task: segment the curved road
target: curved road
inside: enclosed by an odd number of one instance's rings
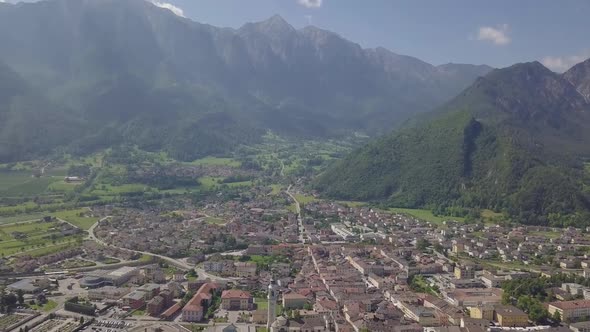
[[[98,238],[96,236],[94,231],[96,227],[100,222],[111,218],[111,216],[106,216],[91,226],[88,231],[88,239],[92,240],[104,246],[114,247],[118,249],[159,258],[179,268],[186,270],[195,269],[200,279],[208,279],[222,281],[229,281],[233,279],[224,278],[207,273],[202,269],[195,266],[190,265],[185,262],[181,260],[170,257],[149,252],[139,251],[113,245],[109,244]]]

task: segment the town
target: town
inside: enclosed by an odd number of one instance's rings
[[[306,192],[300,181],[274,192],[258,187],[243,189],[235,198],[213,195],[197,203],[189,199],[159,200],[160,204],[142,203],[94,206],[81,214],[97,221],[83,229],[63,219],[47,216],[34,223],[50,224],[64,236],[77,236],[80,246],[47,255],[31,256],[27,252],[2,259],[3,283],[1,329],[5,331],[354,331],[446,332],[451,331],[586,331],[590,326],[590,238],[584,229],[557,229],[535,226],[509,226],[491,222],[466,223],[448,218],[441,222],[423,220],[407,213],[384,210],[353,202],[342,202],[319,199]],[[28,234],[10,234],[22,238]]]

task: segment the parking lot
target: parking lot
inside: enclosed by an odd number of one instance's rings
[[[97,320],[95,323],[89,326],[82,331],[93,332],[120,332],[125,331],[133,325],[127,322],[116,320]]]

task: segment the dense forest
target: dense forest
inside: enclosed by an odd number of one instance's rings
[[[517,222],[554,226],[583,225],[590,223],[590,194],[588,190],[589,178],[585,161],[590,154],[590,147],[583,143],[590,141],[590,114],[588,104],[571,83],[535,62],[494,71],[478,81],[449,104],[413,124],[369,144],[336,163],[319,177],[314,187],[330,196],[345,199],[378,201],[392,206],[431,209],[437,214],[466,215],[484,209],[503,212]]]

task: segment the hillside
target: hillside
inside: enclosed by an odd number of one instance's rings
[[[79,134],[82,128],[80,123],[69,117],[68,110],[50,101],[33,88],[11,69],[0,63],[0,160],[18,159],[25,160],[34,155],[39,151],[48,150],[56,146],[69,144],[69,140]]]
[[[3,4],[0,8],[0,59],[34,88],[56,103],[70,110],[69,117],[86,125],[82,136],[71,137],[66,149],[75,152],[86,152],[122,143],[138,144],[142,149],[167,151],[177,158],[189,160],[208,154],[222,154],[238,144],[255,142],[269,129],[286,136],[305,137],[332,137],[358,130],[373,134],[387,131],[413,114],[430,110],[446,101],[491,69],[486,66],[449,64],[434,66],[412,57],[399,55],[382,48],[366,49],[331,32],[312,26],[296,30],[279,16],[274,16],[263,22],[249,23],[238,29],[220,28],[191,21],[143,0],[48,0],[33,3]],[[1,161],[18,160],[19,155],[5,155]],[[40,155],[48,151],[37,150]]]
[[[457,97],[416,125],[401,129],[362,148],[332,166],[317,179],[315,186],[329,196],[347,199],[384,201],[394,206],[430,208],[439,213],[464,214],[472,210],[487,208],[506,212],[516,220],[526,223],[564,225],[583,221],[590,208],[588,191],[585,184],[588,179],[583,163],[590,154],[590,107],[586,100],[566,78],[571,74],[557,75],[535,61],[497,70],[478,80]]]

